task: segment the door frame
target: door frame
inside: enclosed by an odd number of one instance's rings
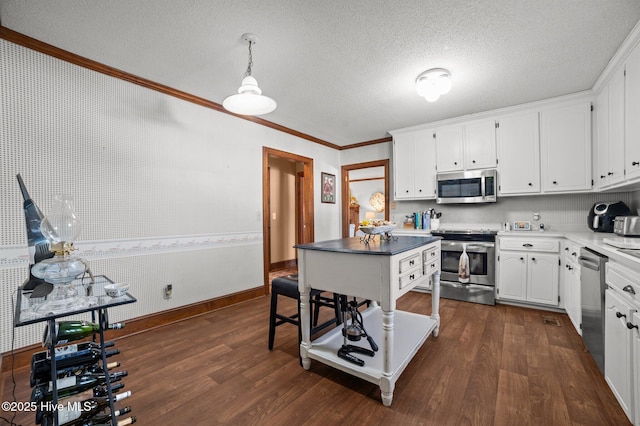
[[[300,242],[309,243],[314,241],[314,189],[313,159],[295,154],[263,146],[262,183],[262,197],[263,239],[263,279],[265,295],[268,295],[270,291],[269,279],[270,253],[270,244],[271,238],[270,225],[269,196],[270,192],[269,165],[269,157],[277,157],[303,163],[303,172],[305,177],[302,182],[304,186],[303,191],[302,209],[298,220],[302,223],[303,235],[298,237]]]
[[[385,208],[385,220],[389,221],[389,211],[390,207],[389,202],[389,159],[386,159],[347,165],[343,165],[341,169],[342,186],[341,190],[342,196],[342,207],[341,211],[342,219],[342,236],[345,238],[349,237],[349,204],[350,206],[349,175],[349,171],[377,167],[384,167],[384,186]]]

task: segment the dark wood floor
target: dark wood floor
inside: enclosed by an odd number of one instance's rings
[[[365,425],[625,425],[629,423],[566,315],[501,305],[493,307],[448,300],[441,300],[442,323],[439,338],[430,337],[397,382],[392,407],[383,407],[378,387],[313,361],[310,372],[301,368],[298,361],[296,329],[289,325],[278,326],[274,351],[267,350],[269,298],[265,297],[119,340],[115,344],[123,353],[115,357],[129,373],[124,382],[133,395],[125,404],[131,405],[140,425],[327,425],[342,424]],[[398,301],[399,309],[429,313],[431,304],[430,295],[412,292]],[[28,370],[16,371],[18,401],[29,398]],[[3,401],[10,400],[11,377],[5,373]],[[29,413],[16,417],[17,424],[33,424],[33,415]],[[543,315],[557,318],[559,326],[543,322]],[[296,305],[289,303],[282,306],[293,311]]]

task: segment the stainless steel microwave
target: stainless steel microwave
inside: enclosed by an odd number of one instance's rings
[[[437,173],[437,198],[436,200],[438,204],[454,203],[487,203],[496,202],[497,186],[497,169],[485,169],[483,170],[474,170],[461,172],[441,173]]]

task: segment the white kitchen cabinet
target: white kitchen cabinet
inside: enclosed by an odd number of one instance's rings
[[[492,168],[496,168],[496,133],[495,120],[491,119],[487,120],[479,120],[463,124],[464,134],[464,164],[466,170]]]
[[[624,160],[625,140],[624,129],[625,117],[624,119],[625,86],[624,65],[613,76],[597,98],[595,108],[597,131],[597,138],[595,146],[596,158],[596,173],[594,177],[595,185],[600,188],[625,181]]]
[[[558,306],[559,268],[558,241],[536,237],[527,239],[521,238],[499,237],[497,298],[503,300],[512,300],[554,306]]]
[[[640,46],[636,46],[627,59],[625,65],[626,69],[625,92],[625,160],[626,177],[629,179],[640,177]]]
[[[526,254],[516,253],[501,252],[499,256],[499,277],[497,298],[511,300],[526,301],[527,271],[527,265]]]
[[[462,125],[456,125],[437,129],[435,133],[436,146],[437,172],[445,172],[460,171],[464,169],[464,154],[463,141],[464,135]]]
[[[467,122],[460,124],[440,128],[436,130],[437,172],[447,172],[478,169],[492,168],[496,167],[496,150],[495,119],[486,119]]]
[[[626,415],[633,421],[633,403],[632,336],[630,330],[626,327],[627,319],[633,314],[634,308],[611,288],[605,291],[605,378]]]
[[[527,194],[540,192],[540,146],[538,112],[534,111],[525,114],[503,117],[497,120],[496,138],[497,142],[498,171],[499,191],[500,195],[513,194]]]
[[[428,130],[394,134],[393,138],[394,160],[394,196],[395,200],[408,199],[432,199],[436,197],[435,145],[432,131]]]
[[[561,283],[560,287],[563,289],[561,300],[564,308],[578,334],[582,335],[581,326],[582,319],[581,300],[581,268],[578,259],[580,252],[580,247],[572,242],[564,241],[561,256]]]
[[[543,192],[565,192],[586,191],[590,190],[592,185],[591,174],[592,167],[591,160],[591,106],[589,102],[582,102],[577,104],[546,109],[540,112],[541,166],[542,188]]]

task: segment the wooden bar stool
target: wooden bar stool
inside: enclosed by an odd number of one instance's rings
[[[289,323],[298,326],[298,343],[301,343],[300,311],[300,297],[298,286],[297,274],[277,278],[272,281],[269,329],[269,340],[268,344],[269,350],[273,349],[276,327],[285,323]],[[311,335],[333,324],[337,325],[341,324],[341,317],[339,295],[334,293],[332,297],[325,296],[321,290],[316,290],[312,289],[310,295],[311,313]],[[278,296],[288,297],[297,301],[297,313],[289,316],[277,313]],[[334,317],[324,323],[318,324],[319,312],[321,306],[334,308]]]

